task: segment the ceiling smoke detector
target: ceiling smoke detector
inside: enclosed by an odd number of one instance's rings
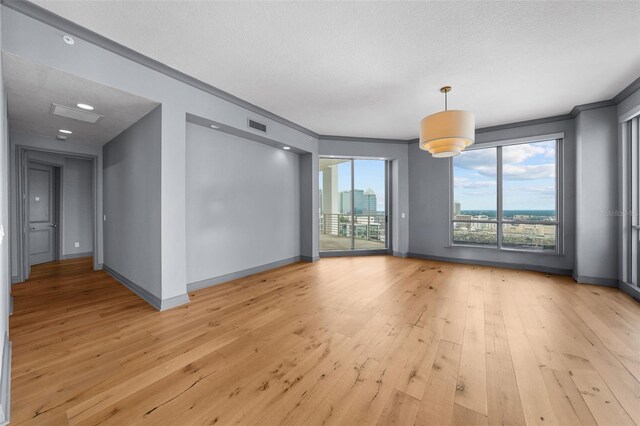
[[[68,35],[64,35],[63,38],[64,42],[69,45],[74,45],[75,41],[72,37]]]

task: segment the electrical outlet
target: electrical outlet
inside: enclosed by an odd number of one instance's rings
[[[79,242],[75,242],[74,244],[75,248],[76,248],[80,247],[80,243]]]

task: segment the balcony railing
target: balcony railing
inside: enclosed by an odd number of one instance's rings
[[[352,214],[332,214],[320,213],[320,233],[322,234],[348,238],[351,238],[353,231],[355,239],[381,242],[385,242],[386,218],[385,214],[359,214],[353,215],[354,224],[352,225]]]

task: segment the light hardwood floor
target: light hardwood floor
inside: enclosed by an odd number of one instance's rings
[[[89,259],[72,260],[35,267],[30,282],[13,286],[14,308],[10,330],[13,347],[11,418],[13,424],[259,424],[350,425],[545,424],[626,425],[640,422],[640,305],[616,289],[576,284],[569,278],[512,270],[381,256],[325,259],[313,264],[299,263],[190,294],[191,304],[159,313],[102,272],[92,272]]]

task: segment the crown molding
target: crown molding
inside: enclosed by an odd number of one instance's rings
[[[640,90],[640,77],[635,80],[628,86],[611,99],[616,104],[620,103],[637,91]]]
[[[244,108],[252,112],[294,129],[314,138],[319,138],[317,133],[249,102],[243,100],[231,94],[193,77],[114,41],[28,1],[22,0],[0,0],[1,4],[15,11],[104,49],[151,69],[224,100]]]
[[[405,140],[401,139],[367,138],[359,137],[328,135],[322,135],[258,106],[243,100],[233,95],[166,65],[105,37],[26,0],[0,0],[0,4],[16,11],[95,45],[130,60],[215,96],[319,140],[335,141],[412,144],[418,142],[417,138]],[[476,129],[476,133],[483,133],[566,120],[575,118],[583,111],[617,105],[632,94],[640,89],[640,76],[611,99],[582,105],[575,106],[569,113],[537,119],[508,123]]]
[[[484,133],[503,130],[517,128],[527,126],[543,124],[560,121],[569,120],[573,118],[570,114],[562,114],[538,119],[528,120],[518,122],[508,123],[500,125],[492,126],[481,128],[476,129],[476,133]]]
[[[569,115],[573,118],[577,117],[580,113],[586,111],[601,108],[613,106],[618,105],[613,99],[609,100],[602,101],[586,104],[575,106],[571,111]]]

